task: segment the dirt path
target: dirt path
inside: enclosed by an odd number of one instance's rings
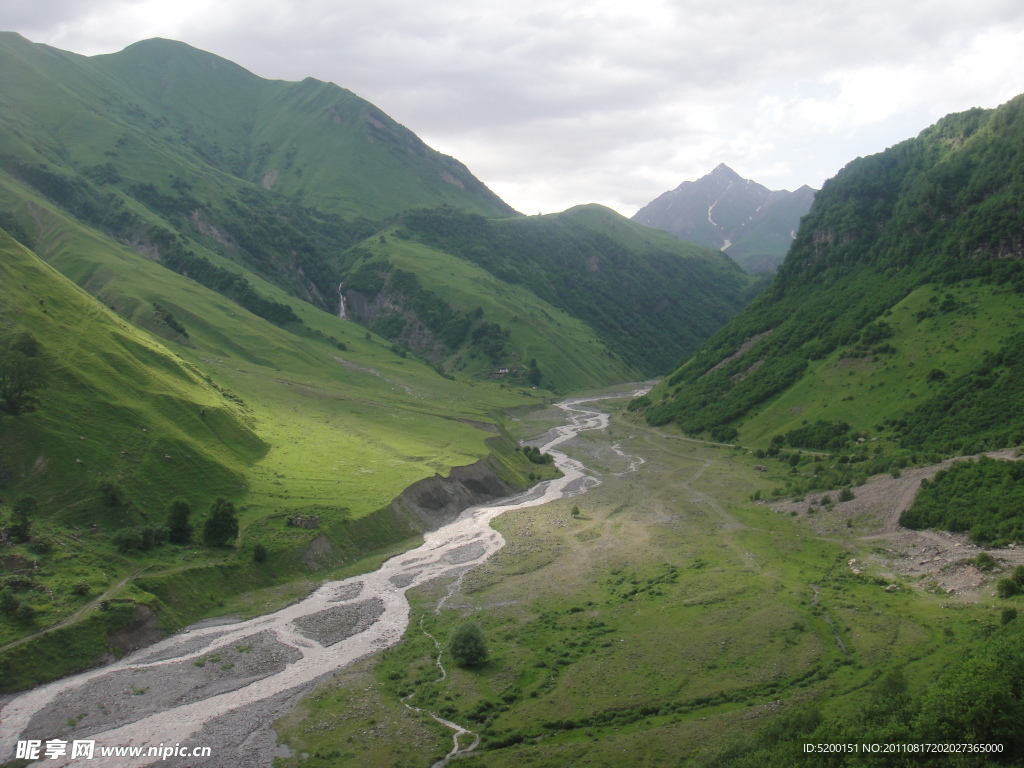
[[[0,647],[0,650],[11,649],[31,640],[66,626],[76,621],[89,611],[99,606],[102,601],[108,599],[119,591],[123,586],[146,570],[150,566],[145,566],[126,576],[103,592],[100,596],[80,607],[77,611],[54,624],[30,635],[18,639]]]

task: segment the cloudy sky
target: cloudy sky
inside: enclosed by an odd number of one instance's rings
[[[515,208],[526,213],[558,211],[582,202],[602,202],[628,216],[664,191],[705,174],[720,162],[772,188],[818,187],[850,160],[914,135],[946,113],[976,106],[993,107],[1024,91],[1024,1],[999,0],[659,0],[225,0],[0,0],[0,29],[17,31],[31,40],[89,55],[116,51],[137,40],[153,37],[176,39],[228,58],[266,78],[299,80],[309,76],[337,83],[374,103],[439,150],[456,157]]]

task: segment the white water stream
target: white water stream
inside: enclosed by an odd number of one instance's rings
[[[566,412],[567,423],[548,432],[539,450],[550,452],[564,477],[542,483],[521,495],[493,505],[472,508],[441,529],[426,534],[423,545],[387,561],[375,572],[324,584],[306,599],[276,612],[239,623],[189,629],[139,651],[115,663],[34,689],[10,701],[0,712],[0,761],[14,758],[15,745],[35,715],[47,711],[66,718],[61,702],[119,685],[126,674],[146,677],[155,693],[197,672],[209,656],[272,641],[279,662],[257,679],[219,694],[215,686],[205,698],[163,708],[153,704],[147,711],[141,694],[134,714],[84,736],[81,729],[65,739],[95,739],[98,746],[188,744],[208,721],[247,705],[302,686],[399,642],[408,624],[410,611],[405,591],[439,577],[454,576],[481,563],[504,546],[504,538],[488,524],[503,512],[536,506],[583,492],[601,482],[586,473],[584,465],[553,449],[583,431],[607,428],[609,416],[585,405],[605,397],[564,401],[556,405]],[[99,758],[98,751],[95,759],[84,764],[124,768],[154,764],[154,758]],[[62,766],[82,761],[62,758],[41,760],[39,765]],[[56,735],[37,734],[32,737],[45,740]]]

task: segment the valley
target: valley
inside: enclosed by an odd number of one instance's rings
[[[145,40],[111,55],[79,56],[0,31],[0,707],[0,762],[19,768],[18,741],[93,738],[105,744],[201,743],[214,749],[205,766],[669,766],[779,768],[806,763],[805,743],[1000,744],[1003,753],[965,755],[959,766],[1015,765],[1024,759],[1024,516],[1024,332],[1024,95],[996,109],[955,113],[884,152],[852,161],[818,191],[772,192],[725,166],[656,199],[635,221],[597,203],[530,217],[513,210],[457,160],[437,152],[375,106],[333,83],[268,81],[220,57],[171,40]],[[905,766],[906,760],[833,754],[818,765]],[[938,756],[913,757],[914,766],[946,765]]]
[[[893,567],[897,559],[878,535],[905,494],[906,482],[874,495],[869,509],[851,502],[814,514],[790,514],[798,505],[750,503],[750,494],[776,480],[755,469],[756,460],[744,450],[662,435],[628,416],[615,401],[608,430],[584,432],[560,448],[592,469],[600,483],[584,494],[503,515],[492,522],[507,542],[502,551],[456,580],[444,578],[410,591],[411,621],[401,644],[349,668],[324,683],[274,726],[279,738],[295,754],[274,765],[424,766],[437,762],[451,749],[451,732],[402,705],[404,700],[468,729],[463,748],[479,737],[480,745],[457,762],[466,766],[567,765],[731,765],[729,756],[751,733],[804,719],[803,728],[824,718],[848,718],[877,696],[879,681],[899,670],[913,691],[934,685],[963,649],[989,633],[998,617],[990,594],[994,580],[1020,560],[1013,549],[996,553],[998,570],[984,573],[969,564],[978,548],[949,546],[948,564],[975,572],[973,584],[947,593],[934,569]],[[442,652],[446,675],[440,680],[436,646],[467,618],[479,624],[488,642],[489,659],[477,667],[459,668]],[[522,417],[518,427],[527,438],[540,435],[558,416],[551,408]]]

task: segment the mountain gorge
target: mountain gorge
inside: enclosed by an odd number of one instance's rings
[[[113,55],[82,57],[0,32],[0,696],[0,760],[21,767],[24,739],[216,744],[210,766],[437,766],[453,753],[465,767],[603,765],[771,768],[815,763],[805,744],[999,744],[1003,752],[962,754],[964,765],[1016,765],[1024,751],[1024,624],[1016,613],[1024,583],[1019,451],[1024,429],[1024,99],[950,116],[888,151],[853,161],[819,191],[773,192],[723,166],[655,201],[632,220],[594,203],[547,215],[520,216],[455,159],[437,153],[370,103],[331,83],[266,81],[224,59],[171,40],[146,40]],[[948,755],[902,751],[889,764],[945,767]],[[831,751],[829,765],[875,765],[870,755]],[[455,647],[468,630],[475,639],[472,660]],[[663,376],[649,391],[629,382]],[[949,456],[995,454],[955,464]]]
[[[773,271],[783,260],[799,228],[801,218],[810,208],[815,192],[805,185],[793,192],[785,190],[773,191],[751,180],[744,179],[723,163],[699,180],[683,182],[675,189],[665,193],[639,210],[632,218],[636,222],[669,232],[683,240],[725,252],[747,271],[753,273]]]
[[[255,589],[275,589],[322,568],[337,568],[418,537],[426,522],[397,500],[409,486],[475,463],[479,488],[519,489],[555,472],[519,451],[504,429],[506,408],[538,405],[549,392],[570,392],[662,373],[697,346],[763,287],[720,253],[686,244],[594,205],[544,217],[520,217],[455,159],[439,154],[371,104],[330,83],[266,81],[221,58],[169,40],[148,40],[111,55],[83,57],[2,33],[0,37],[0,242],[4,273],[0,286],[0,435],[0,526],[9,524],[20,499],[34,500],[33,532],[0,527],[16,554],[13,567],[35,564],[14,590],[28,620],[0,624],[5,691],[68,672],[112,651],[103,638],[134,618],[92,613],[88,631],[60,625],[111,590],[145,607],[169,628],[217,611]],[[163,547],[168,508],[178,498],[195,509],[195,540],[221,498],[237,506],[242,542],[237,550]],[[71,636],[90,638],[73,653],[59,654]],[[295,517],[319,521],[313,529],[287,524]],[[150,573],[144,584],[129,577],[141,568]],[[272,568],[251,559],[257,549]]]

